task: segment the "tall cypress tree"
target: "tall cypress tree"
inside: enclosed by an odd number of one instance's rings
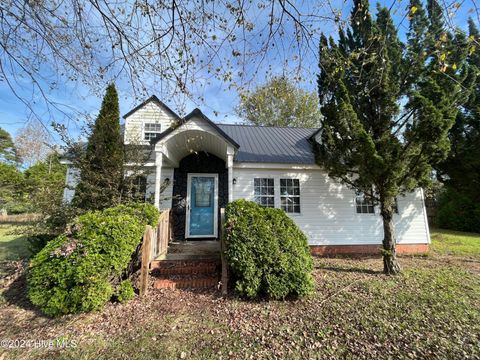
[[[371,15],[368,0],[355,0],[348,30],[340,32],[338,41],[322,36],[320,42],[320,73],[318,79],[319,95],[323,119],[319,141],[316,145],[318,163],[327,169],[328,174],[354,189],[361,191],[380,207],[384,233],[383,245],[384,273],[396,274],[401,270],[396,257],[396,242],[393,220],[393,210],[395,198],[429,182],[433,164],[445,158],[449,150],[448,131],[454,123],[456,108],[466,76],[462,54],[457,51],[449,55],[453,41],[458,39],[444,30],[437,10],[438,6],[434,0],[428,0],[428,8],[433,10],[426,15],[419,0],[412,0],[409,7],[410,25],[407,42],[401,43],[388,9],[378,6],[376,18]],[[447,64],[447,60],[455,60],[455,65]]]
[[[84,156],[81,159],[78,167],[80,171],[80,181],[76,189],[76,194],[74,200],[74,204],[80,208],[85,209],[100,209],[112,206],[119,203],[121,199],[121,191],[123,175],[124,152],[121,134],[118,96],[114,84],[110,84],[107,88],[104,96],[99,114],[91,130]]]

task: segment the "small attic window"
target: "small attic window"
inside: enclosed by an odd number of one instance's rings
[[[155,138],[162,132],[161,129],[161,124],[155,123],[145,123],[144,126],[144,139],[145,141],[149,141]]]

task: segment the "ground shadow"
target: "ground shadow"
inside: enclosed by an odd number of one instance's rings
[[[315,268],[317,270],[325,270],[342,273],[359,273],[375,275],[381,274],[384,272],[377,270],[368,269],[356,267],[346,268],[331,266],[320,266]]]
[[[11,240],[5,241],[0,241],[0,260],[21,260],[19,259],[27,258],[31,256],[31,251],[29,250],[28,243],[29,245],[27,238],[19,235],[17,238]]]
[[[15,280],[5,287],[5,289],[2,294],[3,297],[8,304],[13,305],[22,309],[34,312],[36,316],[47,318],[49,318],[39,311],[29,300],[27,294],[27,285],[26,272],[22,270],[22,274],[18,276]]]

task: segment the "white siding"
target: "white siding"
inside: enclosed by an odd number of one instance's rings
[[[169,185],[165,189],[161,195],[160,209],[171,208],[172,203],[173,185],[173,168],[162,168],[161,180],[162,184],[168,177],[170,180]],[[75,193],[75,188],[79,181],[79,171],[76,169],[68,166],[66,176],[66,186],[64,190],[63,200],[68,203],[72,201]],[[153,199],[155,188],[155,168],[148,168],[147,175],[147,200],[150,195]]]
[[[301,214],[288,214],[292,218],[308,237],[310,245],[344,245],[367,244],[381,244],[383,236],[382,220],[379,214],[357,214],[354,201],[354,191],[331,180],[323,171],[314,169],[252,169],[233,167],[233,177],[237,180],[233,188],[233,200],[242,198],[253,201],[253,178],[274,178],[275,186],[275,207],[280,207],[279,178],[296,178],[300,179]],[[398,243],[402,244],[417,243],[429,243],[428,226],[426,222],[422,191],[419,189],[413,193],[398,199],[399,213],[394,219]]]
[[[167,178],[170,180],[168,185],[160,195],[160,204],[159,208],[162,209],[172,208],[173,184],[174,168],[168,168],[164,167],[161,171],[161,184],[163,184]],[[154,197],[155,189],[155,177],[156,179],[155,168],[147,175],[147,197],[149,196]]]
[[[175,121],[175,117],[162,107],[152,101],[150,101],[142,107],[129,116],[125,118],[125,134],[124,141],[126,144],[131,143],[149,143],[143,141],[143,127],[145,123],[157,123],[161,124],[161,130],[162,132],[168,129]]]
[[[69,203],[71,202],[74,196],[75,192],[75,188],[77,185],[79,181],[79,174],[80,176],[78,169],[76,169],[70,166],[67,167],[66,178],[66,182],[64,190],[63,197],[64,202]]]

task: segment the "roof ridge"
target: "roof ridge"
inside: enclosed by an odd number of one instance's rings
[[[124,119],[128,117],[146,105],[151,102],[153,102],[162,107],[174,117],[178,120],[181,120],[180,116],[167,105],[163,102],[155,95],[151,95],[151,96],[139,104],[122,116]]]
[[[320,128],[318,127],[301,127],[283,126],[263,125],[242,124],[236,124],[220,123],[216,123],[216,125],[223,126],[239,126],[243,127],[262,128],[267,128],[286,129],[301,129],[316,130]]]

